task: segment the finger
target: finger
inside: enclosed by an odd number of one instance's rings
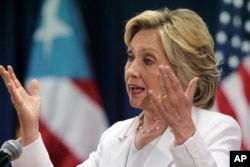
[[[7,87],[5,76],[5,74],[3,73],[7,72],[8,73],[3,66],[0,66],[0,70],[1,76],[3,80]]]
[[[2,65],[0,65],[0,72],[1,72],[5,71],[5,67]]]
[[[38,96],[39,96],[39,90],[38,81],[34,79],[34,80],[31,81],[30,86],[30,91],[31,95]]]
[[[162,77],[159,75],[157,75],[158,84],[159,88],[159,92],[160,91],[158,95],[158,100],[162,101],[163,100],[167,98],[168,96],[168,95],[165,85],[164,85]]]
[[[166,73],[164,80],[166,77],[166,81],[168,81],[169,85],[168,83],[168,88],[170,91],[175,93],[176,95],[176,92],[183,91],[183,90],[182,86],[181,86],[179,81],[174,73],[170,67],[166,66],[164,70],[165,70],[164,73]]]
[[[3,71],[5,71],[5,69],[1,64],[0,66],[0,72],[2,75]]]
[[[16,87],[17,88],[21,86],[21,84],[19,80],[17,78],[12,67],[12,66],[9,65],[7,66],[9,74]]]
[[[8,69],[7,71],[2,65],[0,68],[1,75],[3,79],[6,86],[10,83],[14,83],[14,82],[11,77],[11,73],[13,73],[13,70],[11,68],[7,67]]]
[[[174,110],[169,110],[169,106],[167,107],[165,107],[166,104],[165,104],[168,99],[166,100],[164,100],[164,106],[162,103],[157,96],[152,90],[149,90],[148,92],[149,96],[155,105],[159,114],[168,125],[172,124],[173,123],[175,119],[181,120],[181,118],[179,114],[179,113]]]
[[[5,70],[1,73],[5,84],[8,90],[8,91],[10,94],[13,101],[18,101],[16,100],[20,98],[18,93],[16,92],[16,88],[15,84],[12,80],[9,74],[9,71],[7,71],[4,69]],[[3,70],[2,68],[1,70]]]
[[[160,64],[159,69],[160,72],[157,76],[158,82],[160,91],[160,95],[166,95],[168,94],[168,90],[169,80],[167,76],[166,77],[165,67],[161,65]]]
[[[13,83],[9,75],[9,72],[8,71],[4,71],[2,74],[2,77],[6,86],[8,86],[8,84],[13,84]]]
[[[160,100],[156,94],[151,90],[148,91],[149,96],[155,105],[157,109],[157,112],[158,110],[160,114],[162,113],[160,111],[164,110],[163,109],[163,107]]]
[[[196,89],[199,78],[197,77],[194,78],[190,81],[188,86],[185,92],[186,96],[190,99],[193,99]]]
[[[9,92],[11,96],[11,98],[15,107],[17,111],[19,111],[18,109],[23,106],[23,102],[24,103],[21,96],[20,95],[16,90],[15,86],[11,83],[10,82],[7,86]]]
[[[163,67],[163,65],[160,69],[160,72],[162,76],[163,84],[165,85],[165,89],[166,89],[168,94],[168,98],[167,102],[164,103],[167,104],[168,104],[168,108],[171,108],[171,110],[177,110],[175,109],[179,107],[175,105],[183,98],[184,94],[183,88],[181,86],[178,79],[177,78],[173,72],[170,67],[167,66]]]

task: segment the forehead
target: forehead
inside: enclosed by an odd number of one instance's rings
[[[146,45],[147,44],[151,45],[158,44],[156,45],[161,45],[161,41],[159,33],[159,31],[155,29],[151,29],[147,30],[141,30],[136,33],[132,39],[130,43],[130,45],[135,45],[142,44]]]
[[[164,53],[163,45],[162,44],[159,31],[156,29],[150,29],[146,30],[141,30],[136,33],[132,39],[129,45],[129,49],[131,49],[135,51],[152,50],[154,50],[158,52]]]

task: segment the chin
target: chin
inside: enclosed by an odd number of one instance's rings
[[[142,109],[143,111],[143,109],[148,107],[148,105],[149,107],[151,103],[149,99],[149,98],[146,97],[146,98],[140,100],[138,99],[130,99],[130,105],[135,108]]]
[[[130,101],[130,105],[134,108],[140,109],[143,110],[148,107],[148,103],[146,106],[145,103],[139,102],[141,103],[137,102],[134,102]]]
[[[135,108],[141,108],[141,103],[136,102],[134,101],[130,101],[130,105]]]

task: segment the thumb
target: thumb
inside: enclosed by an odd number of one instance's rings
[[[39,96],[39,88],[38,81],[35,79],[33,79],[30,84],[30,91],[31,95],[38,96]]]
[[[199,79],[200,78],[196,77],[194,78],[190,81],[188,86],[185,92],[186,96],[190,98],[191,99],[193,99],[194,94],[195,94],[197,83]]]

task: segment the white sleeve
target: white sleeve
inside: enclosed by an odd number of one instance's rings
[[[12,161],[11,163],[13,167],[53,167],[53,165],[49,157],[49,155],[46,149],[42,139],[41,134],[38,139],[34,142],[22,148],[22,153],[20,157],[16,160]]]
[[[46,149],[43,141],[41,135],[40,135],[38,139],[32,143],[22,148],[22,153],[20,157],[18,159],[11,162],[12,167],[53,167],[53,165],[51,161],[48,153]],[[97,165],[99,160],[98,156],[98,152],[94,152],[90,154],[90,158],[85,161],[76,167],[96,167]]]
[[[210,166],[208,167],[216,166],[215,162],[209,151],[206,146],[203,142],[203,139],[198,132],[197,130],[196,133],[183,144],[178,146],[173,146],[170,150],[174,159],[176,167],[187,166],[198,166],[196,167],[205,166]]]
[[[46,149],[43,141],[41,135],[40,135],[38,139],[29,145],[26,146],[22,148],[22,153],[20,157],[16,160],[11,162],[12,163],[12,167],[53,167],[53,165],[51,161],[48,153]],[[100,156],[102,152],[102,141],[105,135],[110,130],[106,130],[108,131],[104,132],[101,138],[96,151],[92,152],[89,156],[90,157],[76,167],[93,167],[102,166],[102,164]]]
[[[112,126],[105,131],[102,135],[100,139],[100,141],[97,147],[97,150],[93,152],[89,155],[88,159],[87,159],[83,162],[76,167],[93,167],[104,166],[108,166],[104,164],[103,164],[101,156],[101,155],[105,154],[103,153],[104,139],[111,130],[116,124]]]
[[[174,159],[176,167],[183,166],[202,166],[216,167],[214,166],[223,167],[229,167],[229,162],[230,150],[239,150],[241,142],[241,131],[239,126],[236,121],[229,117],[225,117],[219,121],[216,121],[216,123],[210,124],[210,128],[206,135],[207,136],[202,136],[198,129],[195,134],[187,140],[184,144],[177,146],[171,146],[170,151]]]

